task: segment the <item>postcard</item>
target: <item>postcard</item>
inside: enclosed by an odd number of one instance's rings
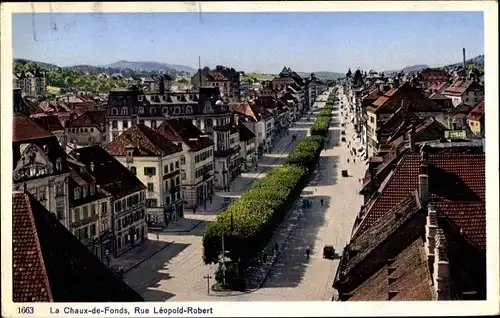
[[[498,121],[498,19],[496,2],[338,2],[30,3],[2,3],[2,188],[13,196],[2,201],[2,314],[8,317],[318,316],[499,314],[498,260]]]

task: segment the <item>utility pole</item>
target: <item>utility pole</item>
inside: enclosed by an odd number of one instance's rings
[[[207,293],[210,294],[210,279],[213,277],[208,274],[205,276],[202,277],[206,279],[207,279]]]

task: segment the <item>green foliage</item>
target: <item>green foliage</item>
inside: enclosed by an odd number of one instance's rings
[[[205,230],[203,241],[204,251],[204,260],[207,264],[217,262],[221,249],[221,236],[225,234],[225,247],[231,258],[249,260],[267,242],[272,229],[280,223],[286,211],[285,207],[289,201],[293,192],[298,188],[306,174],[306,169],[301,166],[287,164],[271,169],[267,175],[256,183],[238,200],[234,202],[212,222],[208,224]]]
[[[297,145],[294,149],[289,155],[286,162],[287,164],[291,164],[298,165],[306,167],[310,167],[315,161],[323,147],[325,142],[325,138],[321,136],[310,136],[302,138]]]

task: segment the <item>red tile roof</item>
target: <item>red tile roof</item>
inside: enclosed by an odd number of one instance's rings
[[[33,121],[48,131],[51,132],[57,131],[64,130],[64,128],[61,123],[58,117],[59,116],[50,115],[48,116],[44,116],[40,117],[32,118]]]
[[[190,148],[189,151],[196,152],[214,145],[213,141],[207,137],[201,137],[204,135],[202,131],[197,128],[192,122],[191,120],[185,119],[169,119],[171,120],[166,120],[157,128],[157,132],[165,137],[172,142],[183,142]]]
[[[483,119],[485,113],[484,104],[484,100],[483,100],[473,109],[472,110],[467,117],[470,120],[479,121]]]
[[[158,132],[150,128],[143,124],[135,124],[120,135],[106,146],[106,150],[113,156],[126,156],[127,150],[125,149],[131,145],[134,149],[134,156],[167,156],[182,151],[181,147],[177,145]]]
[[[461,95],[465,93],[470,90],[480,90],[484,89],[483,86],[476,82],[477,81],[462,79],[464,78],[460,78],[456,80],[451,84],[451,85],[444,90],[443,94],[456,95]]]
[[[31,206],[29,198],[25,193],[13,193],[12,210],[12,225],[13,229],[12,240],[13,270],[12,274],[13,284],[13,302],[44,302],[53,301],[41,250],[36,230],[34,218],[31,212]]]
[[[54,214],[49,212],[31,195],[27,193],[13,193],[13,276],[13,302],[104,302],[143,301],[142,297],[122,281],[98,259],[71,233],[59,222]]]
[[[22,114],[14,114],[13,119],[13,141],[20,141],[36,139],[51,137],[55,136],[49,132],[36,123],[36,122]]]
[[[209,71],[211,72],[207,73],[207,77],[212,81],[229,81],[221,72],[215,71]]]
[[[106,110],[99,110],[97,111],[87,111],[75,119],[69,122],[65,127],[94,127],[98,128],[106,125]]]
[[[485,177],[485,155],[470,153],[438,153],[429,155],[429,185],[430,198],[435,201],[439,213],[447,217],[462,230],[464,236],[481,249],[485,249],[486,245]],[[379,190],[379,194],[366,208],[365,216],[360,225],[355,231],[354,237],[361,234],[389,210],[413,191],[418,189],[420,158],[418,154],[404,155],[385,185]]]
[[[394,257],[394,262],[381,268],[373,275],[352,291],[353,296],[348,301],[385,301],[389,300],[393,301],[430,301],[435,300],[433,287],[423,240],[419,238]],[[388,297],[391,290],[398,292],[390,300]],[[388,270],[389,266],[396,269],[389,275]],[[388,277],[394,278],[390,282]]]
[[[234,113],[238,113],[252,118],[256,121],[260,121],[260,116],[256,113],[253,110],[250,106],[249,103],[243,102],[241,103],[229,103],[229,107],[230,111]]]

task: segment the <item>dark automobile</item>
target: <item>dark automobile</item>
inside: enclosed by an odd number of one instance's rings
[[[341,131],[341,134],[344,135],[346,134],[345,131]]]
[[[344,137],[342,137],[341,140],[342,142],[346,142],[346,138]]]
[[[346,170],[342,170],[342,176],[344,177],[348,177],[348,171]]]
[[[335,250],[333,246],[331,245],[325,245],[323,249],[323,258],[328,259],[334,259],[335,254]]]

